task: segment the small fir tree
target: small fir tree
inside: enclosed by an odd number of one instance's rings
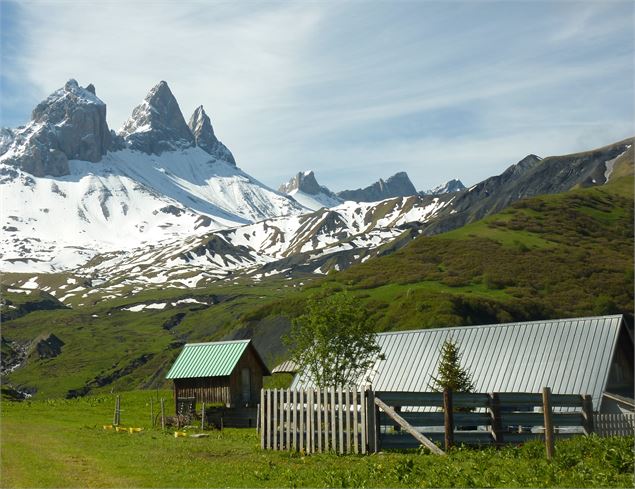
[[[438,368],[438,377],[431,376],[431,382],[427,385],[433,392],[441,392],[446,389],[450,389],[455,392],[473,392],[474,388],[473,382],[470,373],[460,365],[461,356],[457,344],[450,338],[444,342],[441,351],[441,356]]]

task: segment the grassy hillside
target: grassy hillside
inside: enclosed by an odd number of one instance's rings
[[[521,201],[498,214],[455,231],[433,237],[420,237],[397,252],[319,279],[312,277],[295,281],[272,279],[259,284],[222,284],[204,289],[155,291],[90,307],[35,311],[3,323],[3,349],[28,346],[35,338],[52,333],[64,342],[60,355],[52,358],[29,357],[23,367],[8,375],[9,384],[22,390],[31,390],[41,397],[82,395],[91,392],[150,387],[163,384],[163,375],[184,342],[252,337],[271,365],[285,356],[279,337],[288,329],[291,318],[302,313],[306,299],[314,294],[329,294],[346,289],[358,297],[380,330],[405,329],[617,313],[633,313],[633,176],[623,176],[606,185]],[[164,309],[135,312],[124,309],[140,303],[166,303]],[[185,297],[196,299],[199,303],[177,302]]]

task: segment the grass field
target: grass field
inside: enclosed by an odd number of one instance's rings
[[[2,487],[633,487],[633,438],[579,438],[556,443],[556,458],[550,463],[545,460],[543,444],[537,442],[503,449],[454,449],[446,459],[415,451],[364,456],[327,454],[304,456],[294,453],[260,451],[257,433],[252,429],[226,429],[222,431],[209,431],[209,439],[179,438],[150,427],[150,400],[162,395],[172,401],[168,391],[136,391],[121,393],[122,425],[145,428],[143,432],[135,434],[108,432],[102,426],[111,422],[115,396],[110,394],[67,400],[44,400],[19,403],[3,402],[1,419]]]

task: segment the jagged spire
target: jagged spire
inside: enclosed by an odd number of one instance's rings
[[[129,148],[149,153],[159,154],[165,151],[187,148],[194,145],[194,138],[186,123],[176,99],[165,81],[161,81],[152,88],[142,103],[134,109],[131,116],[126,122],[119,133],[124,139]]]
[[[227,147],[220,142],[216,137],[209,117],[206,113],[202,105],[200,105],[195,110],[189,121],[189,127],[194,137],[196,145],[217,159],[225,161],[235,166],[235,160],[232,154]]]

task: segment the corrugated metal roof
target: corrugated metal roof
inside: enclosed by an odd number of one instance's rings
[[[386,360],[378,360],[370,373],[371,385],[375,390],[412,391],[429,391],[428,385],[432,376],[438,376],[437,368],[443,343],[450,338],[458,344],[461,355],[461,363],[472,375],[476,392],[538,392],[546,385],[555,393],[592,394],[594,406],[598,410],[607,380],[622,320],[622,315],[607,316],[552,320],[381,333],[376,336]],[[311,384],[296,377],[292,386]]]
[[[251,340],[239,340],[235,341],[227,341],[204,343],[198,343],[186,344],[170,370],[165,377],[168,379],[191,378],[225,376],[230,375],[245,350],[249,344]]]
[[[271,370],[271,373],[275,374],[276,373],[296,373],[298,369],[297,365],[293,360],[288,360],[281,363]]]

